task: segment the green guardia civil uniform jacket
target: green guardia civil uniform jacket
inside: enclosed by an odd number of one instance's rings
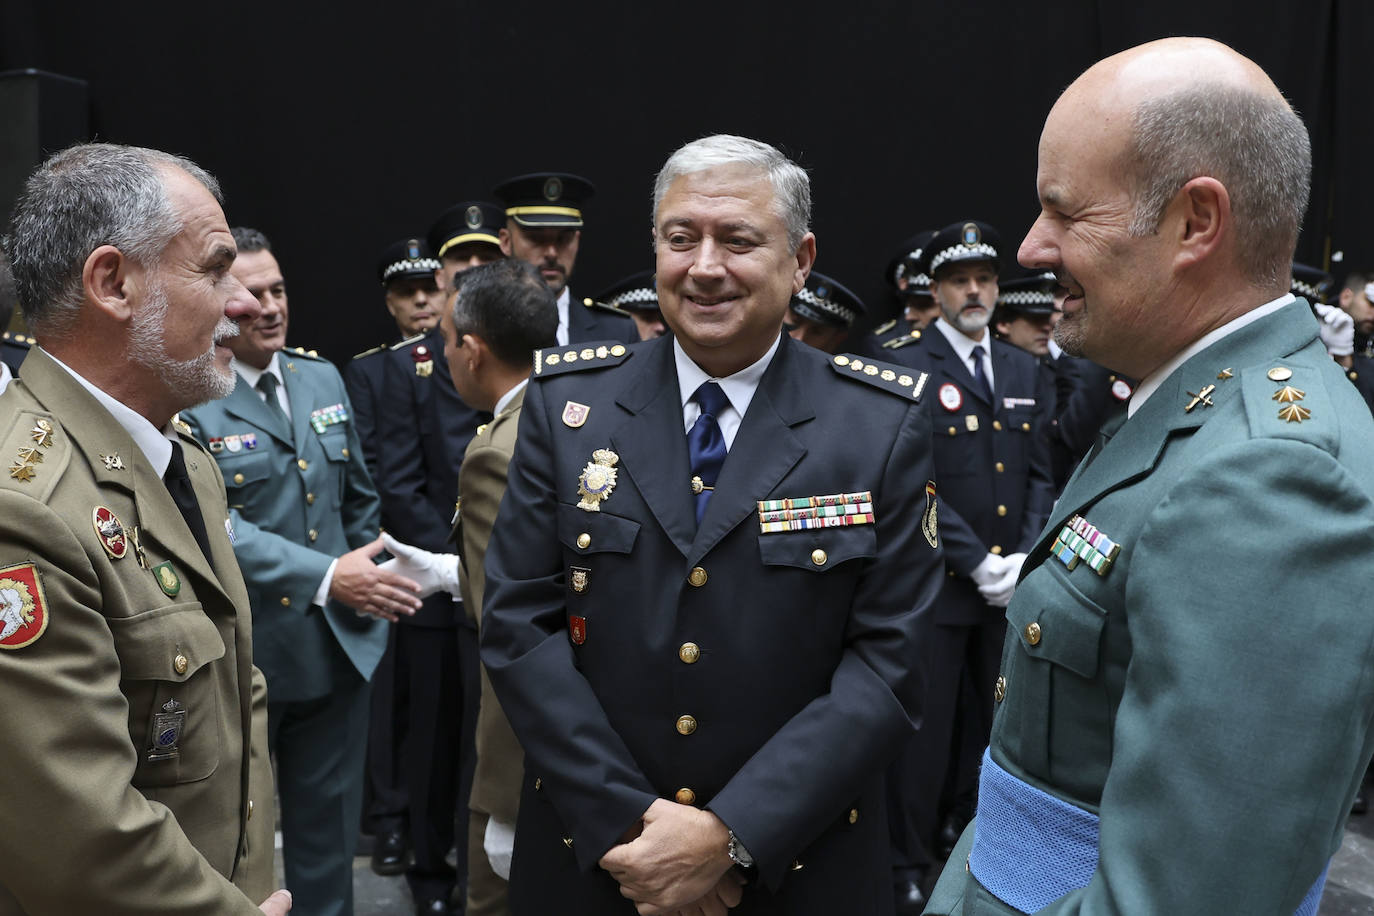
[[[251,621],[247,596],[226,527],[226,494],[213,461],[185,430],[179,437],[210,541],[211,557],[206,559],[164,485],[132,438],[94,397],[41,349],[32,350],[23,375],[0,400],[0,655],[0,813],[0,914],[63,914],[217,916],[254,913],[273,888],[272,777],[267,755],[266,698],[262,676],[251,664]]]
[[[1327,864],[1341,843],[1346,815],[1371,756],[1374,674],[1374,424],[1358,393],[1326,353],[1309,307],[1300,299],[1236,331],[1190,358],[1118,429],[1113,422],[1071,479],[1030,555],[1011,605],[989,753],[984,760],[977,817],[956,848],[926,911],[933,914],[1042,912],[1058,914],[1315,913]]]

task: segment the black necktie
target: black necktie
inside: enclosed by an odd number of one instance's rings
[[[279,382],[275,375],[270,372],[264,371],[261,375],[256,385],[257,390],[262,394],[269,409],[271,411],[285,422],[287,418],[278,398],[276,392]]]
[[[171,459],[163,479],[173,500],[200,547],[207,560],[211,560],[211,551],[208,535],[185,463],[181,443],[173,441]]]
[[[983,364],[984,348],[980,344],[972,349],[973,375],[988,403],[992,405],[993,399],[992,388]]]
[[[693,476],[692,487],[695,497],[695,508],[696,520],[700,524],[727,453],[726,445],[717,420],[721,412],[731,405],[729,400],[716,382],[707,380],[698,388],[691,398],[700,406],[701,413],[688,434],[689,459]]]

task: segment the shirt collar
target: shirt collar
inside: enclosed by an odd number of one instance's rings
[[[732,406],[743,418],[761,379],[777,350],[781,340],[779,336],[765,354],[753,364],[725,378],[713,378],[705,373],[685,352],[675,337],[672,342],[679,384],[681,403],[684,408],[701,384],[709,380],[717,381]]]
[[[972,340],[947,322],[941,315],[933,324],[945,337],[967,368],[972,356],[973,347],[982,346],[985,356],[990,356],[990,335],[985,327],[983,339],[979,341]]]
[[[1213,344],[1294,301],[1296,297],[1290,292],[1262,305],[1250,310],[1201,337],[1167,361],[1139,383],[1128,404],[1128,417],[1133,416],[1172,373],[1190,358]]]
[[[528,383],[529,379],[527,376],[514,386],[501,397],[497,402],[493,410],[493,417],[499,416],[516,396]]]
[[[137,447],[141,450],[158,477],[165,475],[172,453],[171,443],[178,440],[176,432],[170,423],[160,431],[143,416],[97,387],[53,355],[46,353],[54,362],[69,374],[100,403],[129,435]]]
[[[274,353],[265,369],[259,369],[233,357],[231,362],[234,369],[250,386],[255,389],[259,380],[264,372],[268,372],[275,376],[280,386],[284,386],[284,379],[280,370],[279,351]]]

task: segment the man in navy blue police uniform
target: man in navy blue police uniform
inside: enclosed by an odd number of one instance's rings
[[[807,174],[771,147],[743,137],[715,136],[689,143],[671,156],[656,181],[654,223],[659,302],[673,335],[628,348],[614,340],[537,351],[506,491],[487,559],[482,660],[527,756],[511,876],[511,902],[516,915],[659,912],[830,914],[889,914],[892,905],[881,775],[921,717],[928,609],[941,579],[923,374],[857,357],[825,355],[780,333],[788,302],[803,286],[815,258]]]
[[[585,341],[611,339],[630,344],[641,339],[636,326],[627,313],[591,298],[576,299],[569,286],[580,245],[584,205],[596,192],[591,182],[579,176],[563,173],[541,172],[510,178],[493,191],[506,208],[506,224],[501,231],[501,248],[506,255],[524,260],[536,267],[557,297],[559,316],[557,339],[560,345]]]
[[[993,337],[988,328],[998,296],[1000,238],[993,227],[975,220],[946,225],[924,248],[920,272],[928,275],[941,316],[926,329],[920,344],[893,351],[891,359],[930,373],[934,459],[940,495],[940,536],[949,569],[935,609],[929,701],[918,744],[913,745],[904,786],[920,841],[932,855],[953,844],[972,811],[978,761],[991,726],[994,682],[1005,631],[1003,610],[1010,598],[1019,567],[1051,509],[1053,488],[1044,430],[1054,391],[1034,356]],[[919,881],[930,862],[917,857],[913,876]]]

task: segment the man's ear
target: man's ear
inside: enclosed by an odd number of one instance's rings
[[[1228,191],[1220,182],[1206,175],[1188,181],[1179,192],[1170,208],[1176,221],[1175,228],[1178,249],[1174,262],[1181,267],[1201,263],[1214,255],[1231,235],[1232,217]]]
[[[808,232],[802,240],[796,252],[797,266],[794,275],[794,295],[802,290],[813,267],[817,254],[816,240],[813,233]]]
[[[498,232],[498,244],[504,256],[509,257],[512,255],[512,235],[509,229],[505,227],[501,227]]]
[[[143,278],[143,272],[114,246],[104,245],[91,252],[83,265],[82,280],[85,297],[111,319],[122,323],[131,317],[133,309],[131,298]]]

